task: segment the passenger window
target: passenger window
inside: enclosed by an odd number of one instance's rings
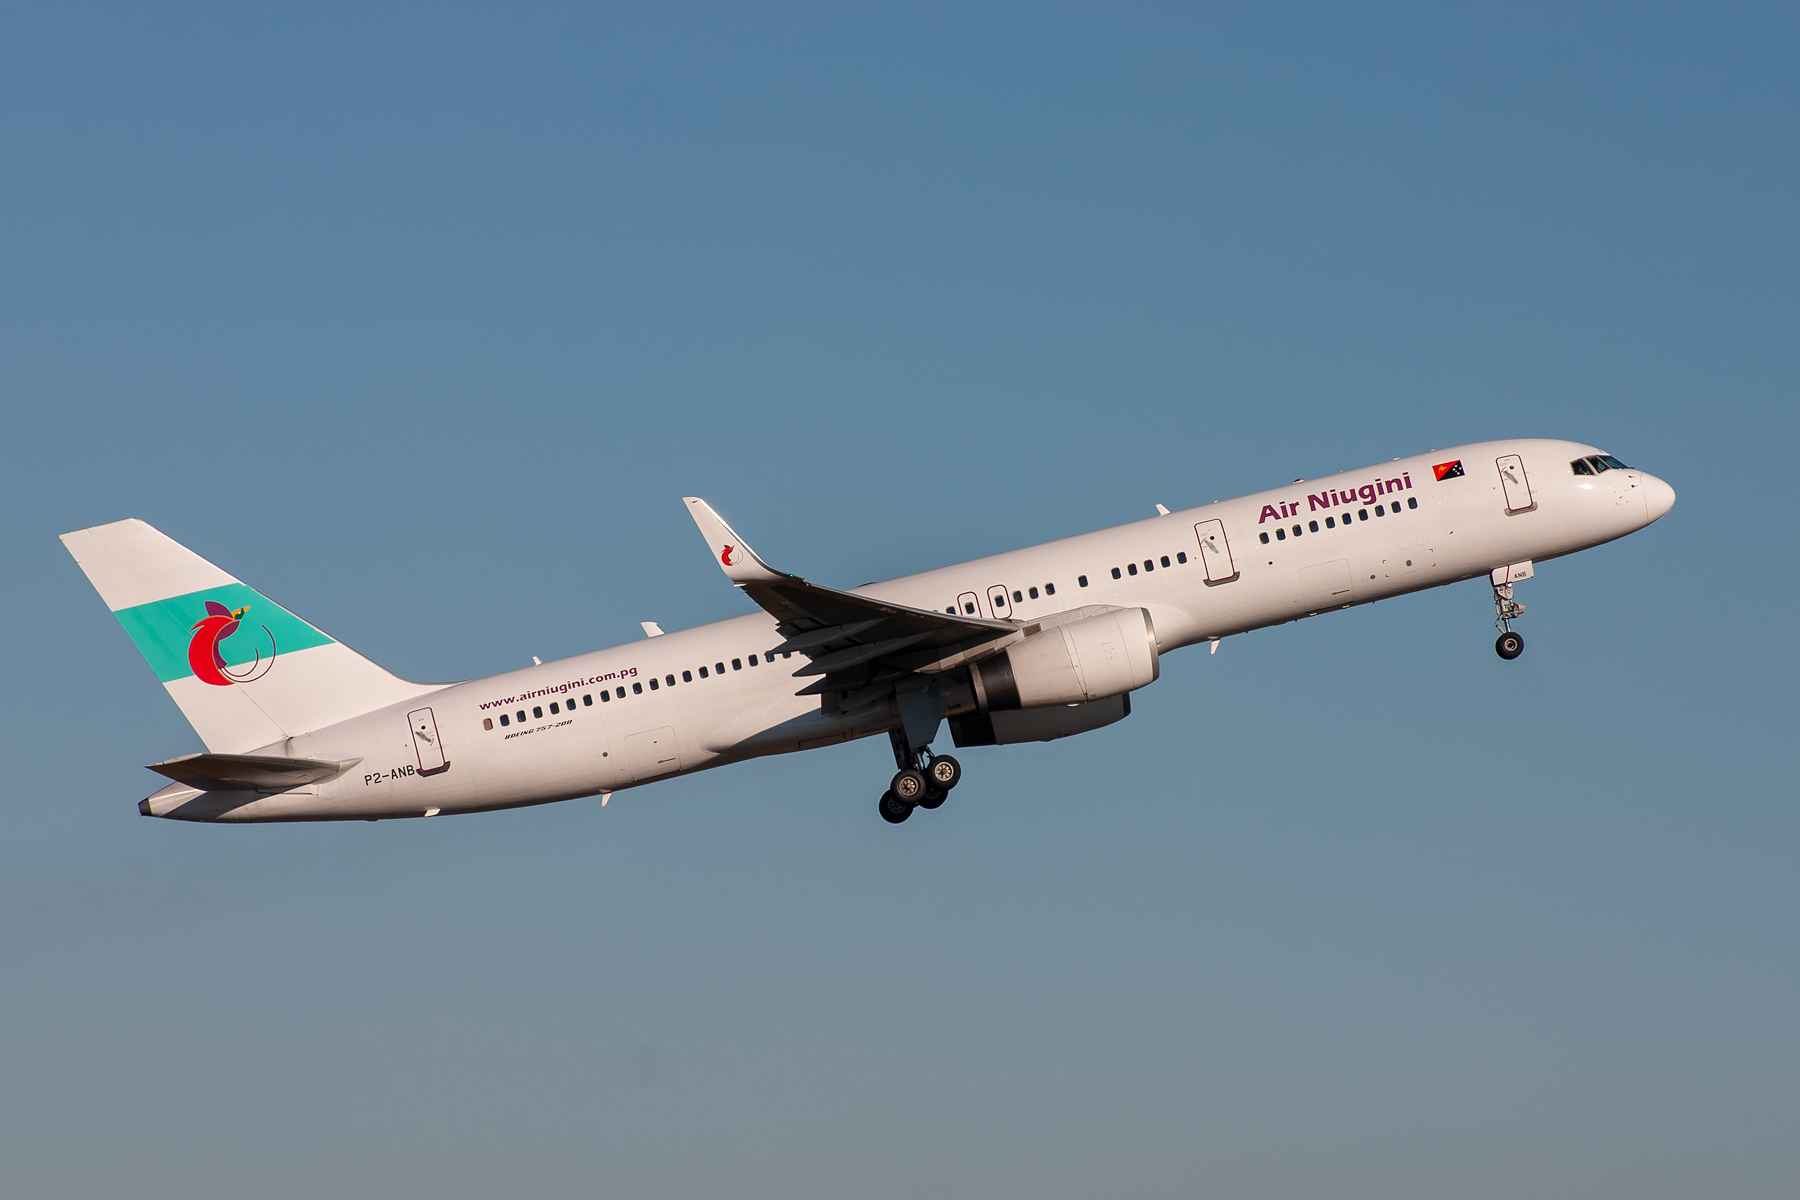
[[[1302,529],[1300,525],[1296,524],[1292,529],[1293,535],[1297,538],[1302,535]]]
[[[1078,586],[1084,588],[1089,587],[1087,576],[1082,575],[1078,577]]]
[[[582,698],[583,706],[586,707],[591,707],[593,703],[592,696],[591,694],[584,694]]]
[[[753,667],[758,665],[758,657],[755,653],[748,656],[748,664]],[[734,669],[736,669],[736,660],[733,659]]]
[[[676,681],[673,674],[665,675],[665,681],[667,685],[671,687],[675,686]],[[691,682],[691,677],[689,681]]]
[[[1286,540],[1287,535],[1285,529],[1277,528],[1275,532],[1277,541]]]
[[[974,614],[976,610],[976,605],[972,602],[965,602],[965,612],[968,614]]]
[[[1012,592],[1012,596],[1014,603],[1021,603],[1024,597],[1021,592],[1017,590]]]
[[[1578,459],[1570,463],[1573,474],[1580,476],[1593,476],[1595,473],[1592,467],[1583,459]]]
[[[632,686],[632,693],[635,695],[641,695],[643,692],[643,684],[640,682],[634,682]]]
[[[1116,580],[1121,578],[1122,574],[1120,568],[1116,567],[1111,569],[1111,576]]]
[[[1346,527],[1352,523],[1352,518],[1350,513],[1347,510],[1340,519],[1342,525]]]
[[[693,675],[691,670],[684,670],[681,674],[683,682],[689,683],[693,682]],[[672,676],[668,681],[672,687],[674,683]]]
[[[1407,497],[1407,507],[1410,509],[1418,509],[1418,503],[1416,497]]]
[[[1326,529],[1335,528],[1335,519],[1332,517],[1327,517],[1324,522]]]
[[[1039,598],[1039,589],[1035,586],[1028,589],[1028,594],[1031,599],[1035,599]]]
[[[1358,519],[1366,522],[1369,518],[1369,513],[1366,508],[1358,510]]]
[[[1185,552],[1179,552],[1176,557],[1178,563],[1185,564],[1188,560]]]
[[[1138,573],[1138,569],[1135,563],[1127,564],[1127,571],[1132,576],[1136,576]]]
[[[1167,568],[1171,566],[1171,559],[1167,556],[1162,556],[1160,559],[1160,563],[1162,567]]]
[[[613,694],[609,691],[602,691],[600,694],[602,703],[609,703]],[[620,689],[621,697],[623,694],[623,689]]]
[[[1270,541],[1270,536],[1267,532],[1262,532],[1259,536],[1262,543],[1267,545]]]
[[[550,711],[552,715],[558,714],[560,710],[558,704],[553,701],[550,706]]]
[[[1051,596],[1055,595],[1056,589],[1054,583],[1047,583],[1045,586],[1045,593],[1047,596]],[[1083,582],[1083,586],[1085,586],[1085,576]]]
[[[499,719],[502,726],[506,726],[510,724],[510,721],[508,716],[503,713]]]
[[[1314,520],[1308,522],[1308,528],[1309,532],[1316,533],[1320,531],[1320,527],[1318,521]]]
[[[494,726],[492,718],[484,718],[483,726],[484,730],[492,730]]]
[[[618,699],[622,699],[626,698],[626,692],[624,686],[619,686],[616,691],[616,695]],[[638,686],[634,684],[634,691],[642,691]]]
[[[1145,571],[1149,572],[1154,570],[1154,564],[1153,560],[1144,560],[1143,566]]]
[[[946,614],[950,614],[954,616],[955,610],[954,606],[950,606],[945,609]]]
[[[524,723],[527,719],[527,713],[523,710],[519,710],[516,714],[515,720],[519,723]]]
[[[704,666],[698,668],[699,677],[704,679],[709,677],[708,668]]]
[[[648,680],[649,686],[652,691],[659,690],[659,681],[654,677],[652,677]]]
[[[740,659],[734,658],[731,662],[733,671],[742,669]],[[750,658],[751,665],[755,665],[756,659],[753,654]]]
[[[532,710],[533,719],[542,719],[544,714],[541,706],[534,706]]]
[[[722,662],[714,663],[714,673],[722,676],[725,672],[726,668]],[[704,670],[702,673],[704,678]]]
[[[1381,505],[1377,505],[1374,510],[1376,518],[1384,515],[1384,507]]]

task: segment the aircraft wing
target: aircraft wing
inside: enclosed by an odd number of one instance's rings
[[[795,675],[823,677],[796,693],[856,692],[883,685],[911,672],[936,673],[992,652],[997,641],[1019,636],[1020,625],[917,608],[812,584],[800,577],[775,570],[762,560],[702,498],[686,497],[685,504],[728,578],[779,621],[778,630],[786,639],[770,653],[802,653],[812,660]]]

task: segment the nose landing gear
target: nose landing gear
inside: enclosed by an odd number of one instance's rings
[[[933,810],[944,804],[949,792],[960,781],[962,772],[957,760],[947,755],[935,755],[926,747],[913,748],[906,745],[903,733],[896,732],[892,737],[897,762],[901,768],[879,800],[879,813],[888,823],[898,824],[908,819],[915,808]]]
[[[1496,628],[1501,632],[1495,643],[1496,653],[1504,660],[1517,659],[1524,649],[1524,637],[1512,630],[1510,622],[1523,614],[1526,606],[1514,600],[1513,583],[1533,577],[1532,562],[1526,562],[1494,569],[1490,574],[1490,581],[1494,594]]]

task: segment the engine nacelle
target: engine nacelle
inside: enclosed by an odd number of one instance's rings
[[[1150,616],[1146,609],[1133,608],[1104,613],[1046,629],[1011,646],[1003,653],[971,665],[970,673],[979,709],[988,712],[1083,703],[1123,694],[1153,682],[1159,676],[1159,657]]]
[[[1093,702],[991,713],[973,712],[949,718],[949,725],[955,745],[959,748],[1054,740],[1103,727],[1123,719],[1131,712],[1129,693]]]

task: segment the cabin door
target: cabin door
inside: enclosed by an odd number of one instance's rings
[[[418,763],[419,773],[425,777],[445,772],[451,766],[445,755],[432,709],[426,708],[408,713],[412,739]]]
[[[977,595],[971,591],[959,595],[957,601],[957,610],[960,615],[980,617],[982,614]]]
[[[1519,512],[1531,509],[1535,503],[1522,460],[1519,455],[1507,455],[1496,460],[1508,512]]]
[[[1238,577],[1221,519],[1199,522],[1195,527],[1206,581],[1209,585],[1230,582]]]

